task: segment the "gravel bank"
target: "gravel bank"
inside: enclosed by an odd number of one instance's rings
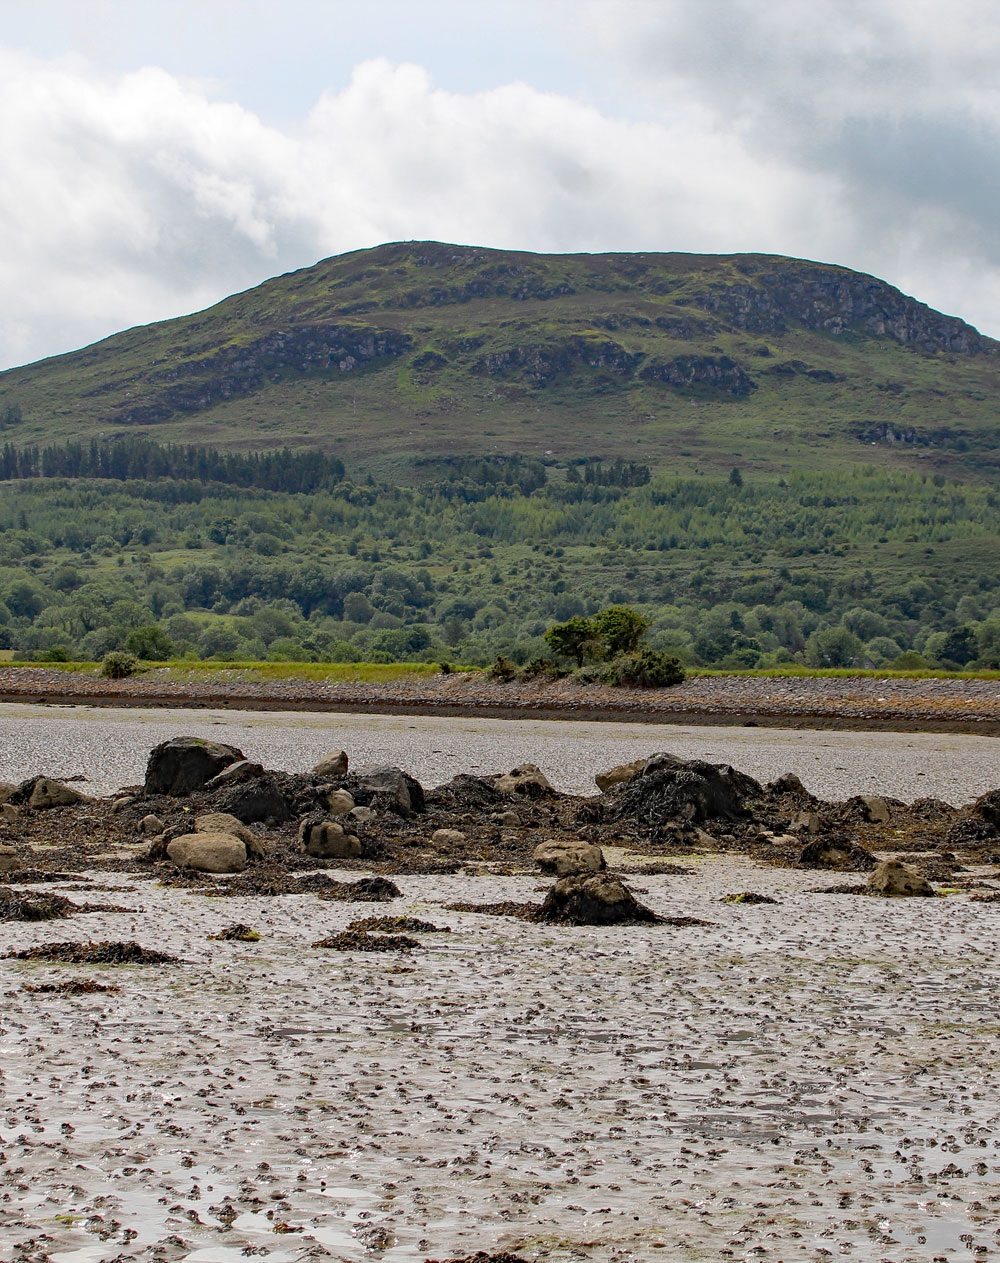
[[[636,690],[580,685],[571,681],[507,684],[491,682],[481,672],[404,679],[390,683],[330,682],[298,679],[262,681],[245,672],[181,673],[173,669],[153,670],[129,680],[117,681],[44,667],[8,665],[0,668],[0,699],[123,705],[236,705],[249,709],[295,709],[448,714],[632,720],[662,723],[752,723],[768,725],[920,731],[961,731],[1000,736],[1000,680],[937,679],[697,677],[669,690]]]

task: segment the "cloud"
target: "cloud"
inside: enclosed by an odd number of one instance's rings
[[[346,86],[325,92],[297,126],[271,127],[239,104],[215,99],[207,86],[150,67],[125,75],[101,74],[82,59],[44,61],[0,49],[0,163],[0,282],[8,299],[0,316],[0,364],[10,365],[75,347],[129,325],[192,311],[280,272],[311,264],[323,256],[390,240],[426,238],[543,251],[627,250],[764,251],[827,259],[877,272],[930,302],[1000,331],[996,227],[986,208],[996,167],[994,100],[987,89],[988,37],[969,53],[961,86],[948,71],[948,50],[934,53],[928,6],[868,0],[855,29],[823,27],[824,4],[660,0],[628,4],[592,0],[584,24],[647,105],[623,118],[519,82],[480,93],[443,92],[421,67],[376,60],[358,65]],[[926,109],[906,96],[918,81],[926,86]],[[827,1],[825,17],[852,7]],[[974,4],[956,10],[971,23]],[[627,8],[628,25],[611,20]]]

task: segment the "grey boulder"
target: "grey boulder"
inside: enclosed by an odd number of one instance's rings
[[[159,794],[175,796],[184,796],[201,789],[228,766],[244,759],[242,752],[234,747],[194,737],[178,737],[159,744],[150,752],[145,775],[144,789],[147,794]]]
[[[871,875],[867,889],[874,894],[893,897],[920,896],[925,897],[934,895],[933,889],[923,876],[911,867],[897,860],[888,859],[878,863]]]
[[[607,868],[602,848],[585,842],[551,840],[540,843],[533,851],[533,859],[542,871],[560,877],[578,874],[591,874],[599,872]]]
[[[222,874],[239,873],[246,869],[247,855],[245,844],[238,838],[228,833],[197,832],[179,836],[166,844],[166,856],[179,867],[189,868],[208,873]]]

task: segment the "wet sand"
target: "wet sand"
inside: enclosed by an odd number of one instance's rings
[[[538,899],[536,877],[401,877],[404,897],[371,911],[417,914],[453,931],[425,937],[411,956],[329,952],[309,945],[367,910],[309,896],[216,900],[115,875],[125,890],[97,897],[135,909],[46,924],[0,926],[5,949],[69,938],[131,938],[180,956],[181,966],[102,968],[2,962],[4,1002],[0,1051],[5,1100],[0,1228],[4,1260],[85,1263],[158,1259],[221,1263],[260,1254],[277,1263],[313,1258],[400,1263],[506,1248],[535,1260],[855,1259],[911,1263],[997,1254],[999,1072],[995,997],[1000,980],[1000,905],[972,904],[966,896],[894,901],[807,894],[818,874],[761,868],[732,856],[695,861],[693,876],[636,878],[645,901],[661,913],[699,915],[711,926],[567,928],[443,910],[453,899]],[[120,984],[121,994],[68,996],[21,989],[73,976]],[[261,931],[260,943],[210,942],[206,935],[241,920]],[[778,906],[722,905],[720,895],[752,888],[776,895]]]
[[[98,794],[142,781],[148,752],[156,743],[180,735],[195,735],[234,744],[267,766],[291,770],[307,768],[332,747],[345,747],[355,765],[385,763],[400,765],[428,785],[440,784],[462,770],[484,775],[504,771],[527,760],[541,766],[557,789],[572,793],[594,793],[594,772],[664,750],[686,757],[730,764],[764,782],[793,771],[816,796],[837,800],[858,793],[879,793],[907,801],[933,795],[957,806],[1000,784],[1000,741],[991,737],[944,733],[898,733],[545,720],[221,710],[60,707],[19,704],[0,705],[0,780],[15,782],[40,772],[59,777],[84,776],[81,787]]]

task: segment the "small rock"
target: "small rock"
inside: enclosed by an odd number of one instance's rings
[[[355,801],[353,797],[348,791],[341,789],[335,789],[326,795],[327,808],[331,816],[336,817],[348,814],[355,809]]]
[[[153,837],[163,833],[165,827],[164,823],[159,817],[151,813],[143,817],[139,823],[139,827],[142,834],[148,837]]]
[[[299,828],[299,842],[306,854],[318,858],[327,859],[360,857],[362,852],[361,844],[357,836],[346,832],[340,823],[333,821],[311,821],[307,819],[302,821]]]
[[[226,833],[197,832],[179,836],[166,844],[166,855],[179,867],[185,867],[209,873],[240,873],[246,868],[247,854],[245,844],[238,838]]]
[[[204,789],[211,791],[238,783],[242,781],[255,779],[264,775],[264,769],[261,764],[244,759],[240,759],[224,768],[216,775],[206,782]]]
[[[5,803],[12,793],[17,789],[17,785],[12,783],[0,782],[0,804]]]
[[[466,835],[459,830],[447,828],[440,828],[433,832],[431,839],[435,844],[446,846],[458,845],[465,841]]]
[[[586,842],[550,840],[539,844],[533,851],[533,858],[543,872],[553,874],[559,877],[585,873],[590,874],[600,872],[606,868],[606,860],[601,848]]]
[[[11,822],[17,819],[18,815],[18,810],[14,805],[7,803],[2,803],[0,806],[0,818],[6,821]]]
[[[145,775],[144,789],[147,794],[186,795],[203,787],[225,768],[244,758],[243,752],[234,747],[194,737],[178,737],[159,744],[150,752]]]
[[[114,799],[110,808],[111,814],[117,814],[134,805],[137,799],[131,795],[127,795]]]
[[[376,819],[377,813],[373,808],[362,806],[355,806],[346,814],[359,823],[366,823]]]
[[[15,848],[7,845],[0,845],[0,873],[7,873],[12,872],[24,867]]]
[[[645,757],[626,764],[618,765],[606,772],[596,774],[594,780],[599,790],[603,792],[612,786],[632,779],[641,772],[648,760]]]
[[[320,776],[343,776],[347,774],[349,761],[347,753],[342,748],[331,751],[317,762],[312,769],[312,774]]]
[[[876,823],[886,823],[890,821],[891,813],[889,804],[885,798],[880,796],[861,796],[860,801],[865,811],[868,821]]]
[[[923,876],[914,869],[897,860],[888,859],[878,863],[869,880],[868,887],[870,893],[893,897],[914,896],[933,896],[933,889]]]
[[[523,795],[527,797],[535,798],[552,795],[554,791],[549,781],[535,764],[526,763],[516,767],[508,774],[493,778],[494,787],[504,793]]]
[[[501,826],[508,827],[517,827],[520,823],[520,819],[517,813],[512,810],[491,813],[490,819]]]
[[[793,816],[789,827],[790,832],[817,834],[822,831],[822,821],[818,813],[811,811],[800,811]]]

